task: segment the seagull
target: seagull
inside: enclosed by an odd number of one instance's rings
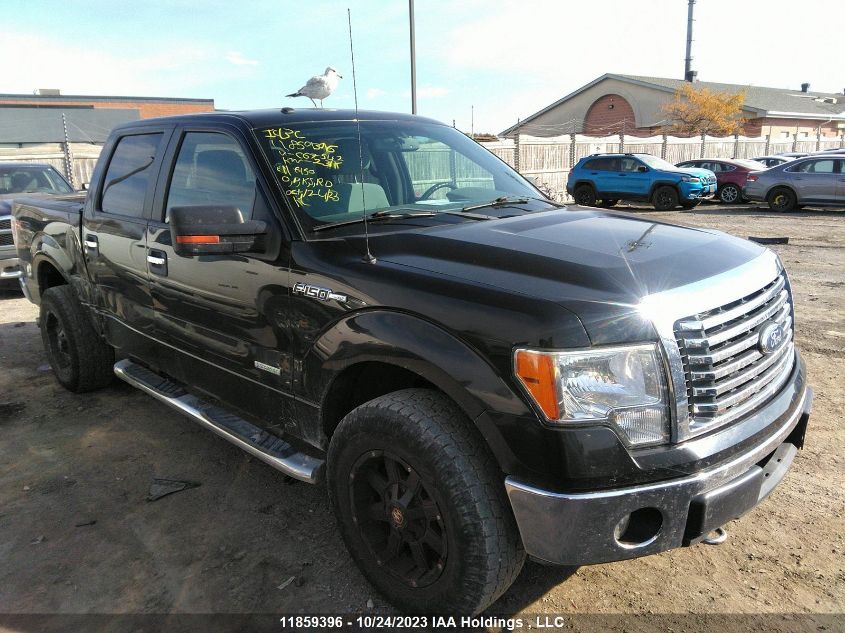
[[[322,101],[326,98],[333,92],[342,76],[338,74],[334,67],[328,66],[323,75],[317,75],[310,78],[303,87],[296,92],[285,96],[294,97],[305,96],[309,98],[316,108],[315,99],[319,100],[322,108]]]

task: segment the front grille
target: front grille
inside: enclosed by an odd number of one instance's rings
[[[780,273],[774,280],[761,289],[735,302],[676,321],[674,331],[684,365],[689,413],[689,437],[730,423],[753,411],[774,395],[787,379],[794,363],[794,354],[792,305],[784,274]],[[778,322],[785,331],[781,345],[766,355],[759,348],[760,330],[771,322]]]
[[[0,231],[7,230],[11,230],[11,218],[2,218],[4,219],[0,219]]]
[[[7,233],[3,234],[0,234],[0,247],[5,246],[9,246],[13,245],[13,237],[11,233]]]

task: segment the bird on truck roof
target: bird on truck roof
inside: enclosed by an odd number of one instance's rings
[[[317,75],[312,77],[306,82],[304,86],[294,93],[286,95],[288,97],[295,97],[304,96],[309,98],[316,108],[315,99],[320,101],[320,108],[323,104],[323,99],[327,98],[335,89],[342,78],[334,67],[328,66],[323,75]]]

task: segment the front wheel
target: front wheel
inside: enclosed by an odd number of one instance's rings
[[[790,189],[784,188],[778,188],[771,192],[768,197],[767,200],[769,207],[774,211],[781,211],[786,212],[795,210],[797,205],[797,200],[795,195]]]
[[[720,201],[726,204],[733,204],[739,202],[741,199],[741,191],[735,184],[726,184],[719,190],[719,197]]]
[[[410,613],[445,613],[476,614],[490,605],[510,586],[521,570],[526,555],[504,489],[504,478],[483,441],[469,421],[450,399],[436,392],[424,389],[407,389],[379,397],[356,408],[343,419],[332,437],[328,458],[328,488],[342,535],[353,558],[369,581],[396,606]]]
[[[678,192],[672,186],[661,186],[656,189],[652,198],[652,202],[655,209],[659,211],[666,211],[671,210],[678,206],[679,202]]]

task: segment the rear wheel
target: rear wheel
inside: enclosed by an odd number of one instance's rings
[[[98,335],[70,285],[62,285],[50,288],[43,293],[39,320],[42,339],[49,363],[57,379],[65,388],[75,392],[93,391],[109,384],[113,378],[114,350]]]
[[[671,210],[678,206],[679,202],[679,197],[677,192],[672,186],[660,186],[655,191],[652,197],[652,203],[656,210],[663,211]]]
[[[368,580],[396,606],[409,612],[475,614],[489,606],[509,587],[521,569],[525,556],[516,524],[505,494],[503,477],[483,441],[457,406],[443,395],[427,389],[406,389],[383,396],[359,406],[344,418],[332,437],[328,459],[328,487],[343,538],[353,557]]]
[[[574,194],[575,201],[578,205],[587,206],[595,206],[597,202],[596,190],[590,184],[583,184],[576,187]]]
[[[728,183],[721,188],[719,192],[719,198],[721,202],[728,204],[733,204],[741,201],[741,191],[736,185]]]
[[[797,202],[795,194],[789,189],[781,187],[772,191],[767,198],[767,202],[771,210],[784,212],[796,210]]]

